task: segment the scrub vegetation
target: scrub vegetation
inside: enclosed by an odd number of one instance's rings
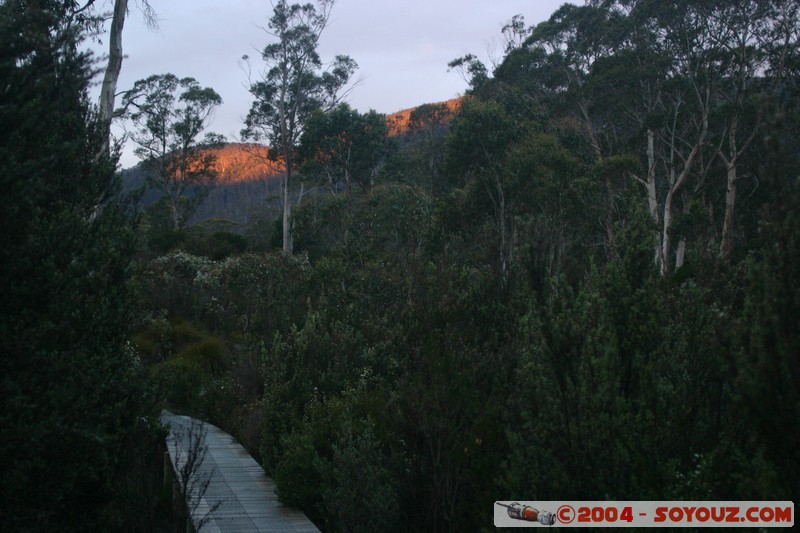
[[[326,72],[314,46],[333,4],[277,5],[245,133],[274,147],[257,155],[292,172],[277,202],[241,222],[187,223],[201,196],[168,196],[137,214],[134,200],[120,196],[115,150],[102,150],[107,129],[86,96],[90,67],[74,46],[84,26],[64,2],[0,1],[0,70],[9,89],[0,93],[0,140],[4,201],[0,338],[2,521],[16,531],[169,530],[158,474],[164,441],[156,416],[163,407],[207,420],[233,434],[275,479],[281,501],[302,509],[323,531],[490,531],[495,500],[789,500],[800,491],[800,87],[800,9],[795,1],[599,0],[564,6],[532,28],[516,15],[503,30],[504,54],[490,68],[468,54],[449,64],[470,83],[459,103],[421,105],[401,127],[375,112],[361,113],[338,101],[356,63],[340,55]],[[184,106],[170,136],[196,126],[170,162],[187,153],[201,163],[181,169],[197,183],[209,162],[193,113],[217,102],[217,94],[193,81],[162,75],[150,80],[185,84],[186,95],[167,102]],[[295,37],[310,69],[288,70],[294,92],[281,92],[279,48]],[[159,157],[149,156],[162,184],[177,179]],[[296,131],[281,129],[293,105]]]

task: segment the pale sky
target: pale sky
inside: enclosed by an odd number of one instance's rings
[[[350,55],[360,66],[356,75],[365,78],[349,95],[348,104],[362,112],[372,109],[386,114],[426,103],[447,100],[463,93],[467,84],[454,72],[448,72],[447,62],[468,53],[474,53],[488,63],[493,40],[496,44],[495,56],[501,56],[500,38],[502,26],[516,14],[523,14],[527,26],[546,20],[565,0],[337,0],[328,26],[322,36],[319,49],[323,61],[331,61],[336,54]],[[241,65],[241,56],[249,54],[254,67],[261,66],[259,51],[273,39],[258,26],[265,27],[273,11],[269,0],[149,0],[160,18],[158,31],[148,30],[136,5],[136,0],[130,0],[131,10],[123,32],[124,60],[117,91],[129,89],[136,80],[155,74],[173,73],[179,77],[194,77],[201,85],[213,87],[222,97],[224,103],[217,111],[210,130],[225,135],[229,141],[236,141],[252,99],[246,88],[246,75]],[[122,167],[130,167],[138,162],[128,146],[123,153]],[[107,53],[106,38],[102,47],[94,46],[100,55]],[[105,11],[111,11],[113,2],[106,0]]]

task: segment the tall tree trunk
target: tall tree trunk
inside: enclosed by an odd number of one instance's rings
[[[723,261],[729,262],[733,248],[733,238],[734,216],[737,191],[738,173],[738,166],[740,159],[755,139],[760,127],[768,103],[764,103],[760,109],[755,124],[746,140],[739,147],[737,139],[739,117],[737,113],[733,118],[728,132],[729,156],[725,155],[720,149],[718,153],[726,164],[726,197],[725,212],[720,250],[720,256]],[[768,97],[767,102],[769,102],[772,96],[773,89]]]
[[[724,262],[729,261],[732,253],[733,245],[733,233],[734,215],[737,187],[737,166],[734,161],[727,164],[727,187],[725,200],[725,211],[720,251],[720,256]]]
[[[674,208],[673,201],[675,196],[687,180],[704,145],[709,126],[708,120],[710,89],[706,87],[704,100],[698,90],[698,98],[703,108],[701,119],[701,129],[691,151],[684,161],[683,167],[677,179],[671,180],[671,185],[665,201],[663,216],[662,249],[662,275],[668,274],[670,269],[671,237],[671,229]],[[676,150],[673,143],[672,150]]]
[[[502,278],[505,283],[508,278],[508,266],[507,244],[506,207],[505,199],[502,185],[498,177],[496,185],[498,194],[499,219],[500,241],[500,257]]]
[[[122,33],[127,11],[128,0],[115,0],[114,9],[109,38],[109,58],[101,88],[100,101],[100,115],[107,130],[105,138],[105,149],[107,153],[110,149],[110,128],[113,115],[117,83],[121,69],[123,59],[122,42]]]
[[[666,198],[663,217],[664,217],[662,235],[662,274],[667,275],[670,270],[671,238],[671,227],[673,219],[673,201],[675,196],[679,191],[685,182],[689,175],[705,138],[705,129],[700,136],[700,141],[693,147],[679,176],[672,186]]]
[[[352,187],[350,171],[349,172],[352,150],[352,144],[347,149],[347,155],[345,165],[345,170],[344,174],[347,190],[347,194],[350,195],[352,191]]]
[[[291,158],[288,154],[285,156],[286,164],[286,178],[284,182],[284,188],[283,223],[283,249],[284,253],[291,255],[292,253],[291,218],[291,204],[290,191],[292,172],[292,163]]]
[[[579,106],[587,133],[589,136],[596,159],[599,163],[603,158],[602,149],[594,128],[585,103],[581,100]]]
[[[658,210],[658,204],[656,184],[656,169],[654,139],[655,135],[652,129],[648,128],[647,133],[647,152],[648,170],[646,184],[645,183],[648,199],[648,204],[650,215],[657,225],[659,221]],[[654,254],[654,260],[656,265],[661,268],[663,259],[661,255],[661,248],[656,242]]]
[[[650,215],[657,224],[658,221],[658,209],[656,183],[656,168],[654,142],[654,133],[651,129],[647,129],[647,150],[648,170],[646,188],[648,199],[648,204]]]
[[[672,194],[668,194],[665,204],[663,220],[663,226],[661,240],[661,274],[665,275],[669,273],[669,262],[671,247],[670,235],[672,219],[672,202],[673,196]]]
[[[178,200],[172,198],[170,202],[170,207],[173,220],[173,230],[176,232],[180,231],[181,227],[180,213]]]
[[[677,270],[681,268],[684,264],[685,258],[686,244],[686,240],[683,238],[681,238],[678,243],[676,254],[675,269]]]
[[[284,80],[281,87],[281,95],[279,103],[280,136],[286,172],[286,177],[284,183],[283,194],[283,225],[282,229],[283,245],[283,252],[292,255],[291,222],[291,199],[290,195],[293,167],[293,156],[292,152],[294,139],[290,137],[290,130],[288,122],[289,118],[289,113],[286,108],[288,88],[289,83],[285,72],[284,75]],[[296,113],[299,101],[294,103],[294,112]]]

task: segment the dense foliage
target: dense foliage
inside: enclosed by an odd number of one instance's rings
[[[91,66],[87,57],[77,52],[82,25],[71,21],[55,2],[9,1],[0,4],[0,74],[4,87],[0,100],[0,176],[6,204],[2,210],[3,244],[0,254],[0,293],[0,423],[4,431],[0,444],[0,520],[9,531],[99,531],[151,528],[155,503],[150,501],[148,459],[156,459],[159,435],[151,426],[154,405],[149,402],[139,357],[126,341],[133,308],[128,284],[136,241],[130,207],[117,194],[116,155],[105,151],[106,127],[86,98]]]
[[[124,209],[113,201],[91,214],[113,174],[113,162],[95,156],[93,118],[79,97],[86,77],[72,77],[73,91],[40,94],[50,83],[28,83],[41,55],[3,57],[2,67],[24,92],[3,93],[20,103],[0,109],[21,126],[3,131],[4,186],[18,200],[3,214],[8,243],[2,251],[7,312],[3,313],[3,424],[11,429],[0,454],[19,467],[4,471],[3,503],[44,525],[76,523],[66,503],[100,498],[110,487],[100,482],[115,464],[114,445],[132,422],[136,382],[120,353],[126,324],[134,326],[130,341],[162,405],[212,421],[235,435],[275,479],[281,501],[301,508],[325,531],[489,531],[495,500],[790,500],[800,492],[800,217],[799,8],[795,1],[593,0],[581,6],[566,5],[532,29],[518,15],[504,28],[505,54],[492,71],[471,55],[452,61],[472,82],[454,117],[446,106],[422,106],[412,115],[404,137],[388,141],[379,114],[305,108],[305,136],[291,141],[301,172],[292,190],[291,225],[265,218],[247,228],[223,221],[182,230],[182,239],[142,239],[132,284],[138,301],[132,313],[125,303],[130,244]],[[56,514],[44,516],[25,496],[44,471],[52,468]],[[279,2],[273,26],[304,9]],[[275,97],[269,69],[259,88]],[[289,231],[295,254],[285,253],[284,230]],[[56,455],[82,471],[47,462]],[[73,439],[53,444],[49,437],[56,431]],[[87,186],[67,188],[77,174]],[[97,386],[98,402],[82,391]],[[27,150],[54,157],[20,157]],[[71,65],[66,56],[46,67]],[[81,451],[96,450],[90,465]],[[23,456],[22,442],[37,450]]]
[[[656,2],[597,2],[563,7],[533,29],[516,16],[504,30],[507,54],[492,73],[471,55],[452,63],[471,77],[473,87],[452,119],[440,105],[417,110],[393,152],[364,135],[365,118],[346,107],[313,116],[301,147],[309,184],[325,182],[328,190],[304,196],[291,217],[296,255],[252,253],[214,260],[180,253],[153,261],[145,274],[145,304],[160,312],[165,365],[193,365],[196,383],[181,382],[193,408],[237,434],[276,480],[281,500],[304,509],[326,531],[473,531],[491,525],[491,502],[500,499],[790,499],[800,488],[797,430],[800,382],[797,190],[797,7],[789,2]],[[203,366],[193,351],[210,338],[225,339],[221,365]],[[189,343],[178,340],[186,319],[205,331]],[[141,330],[149,350],[158,353],[155,322]]]

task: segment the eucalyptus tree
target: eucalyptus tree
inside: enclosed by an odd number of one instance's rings
[[[122,34],[126,17],[128,13],[128,6],[129,0],[115,0],[109,32],[109,55],[102,83],[99,103],[101,117],[109,130],[113,118],[117,84],[121,69],[123,60]],[[149,27],[154,28],[158,26],[158,19],[154,10],[150,5],[148,0],[136,0]],[[109,132],[109,140],[106,144],[106,151],[110,144],[110,130]],[[87,5],[91,5],[95,0],[90,0]]]
[[[459,113],[453,123],[447,139],[446,154],[446,167],[451,176],[459,176],[480,184],[481,191],[490,202],[497,239],[497,256],[500,272],[504,281],[508,280],[514,250],[513,225],[514,220],[509,193],[509,174],[505,167],[508,153],[528,132],[526,127],[515,122],[503,106],[494,102],[467,101],[462,105]]]
[[[592,90],[591,79],[597,63],[614,54],[620,46],[619,31],[621,17],[617,12],[600,7],[589,5],[580,6],[565,4],[546,21],[533,28],[530,35],[523,44],[524,48],[533,53],[532,58],[541,57],[546,59],[539,62],[539,74],[545,74],[544,88],[552,105],[572,116],[582,126],[591,142],[595,160],[599,161],[608,156],[612,149],[613,117],[603,113],[605,107],[597,104],[598,92]]]
[[[688,205],[691,196],[690,181],[700,184],[705,180],[714,156],[709,143],[710,139],[709,120],[714,106],[713,91],[722,74],[708,49],[711,42],[708,24],[710,4],[689,1],[665,9],[657,9],[641,1],[643,15],[652,20],[658,52],[663,58],[669,58],[661,80],[659,97],[655,114],[649,117],[656,125],[656,136],[661,145],[658,166],[661,170],[663,187],[667,191],[660,206],[660,268],[663,275],[671,271],[673,262],[676,269],[683,265],[686,242],[682,237],[678,242],[677,250],[674,250],[674,222],[681,205]]]
[[[222,102],[221,96],[208,86],[204,88],[193,78],[177,78],[174,74],[152,75],[136,82],[133,88],[125,93],[123,99],[124,116],[135,126],[128,136],[136,145],[135,154],[142,159],[148,171],[148,183],[163,193],[169,205],[174,231],[179,231],[184,223],[204,199],[204,195],[195,190],[193,196],[187,194],[191,187],[199,188],[213,184],[216,178],[214,154],[207,148],[221,144],[224,140],[217,134],[207,133],[204,139],[200,137],[209,125],[214,111]]]
[[[547,21],[535,27],[529,39],[496,70],[497,77],[538,81],[527,85],[540,92],[552,114],[572,116],[584,129],[597,161],[631,152],[647,162],[644,173],[626,172],[645,187],[650,215],[659,228],[655,260],[663,274],[683,265],[689,242],[693,240],[701,247],[698,230],[678,231],[675,221],[688,214],[691,205],[705,205],[712,215],[722,167],[725,187],[720,256],[728,258],[733,245],[733,219],[738,184],[751,174],[741,171],[786,68],[787,58],[797,39],[797,2],[763,0],[758,2],[682,0],[668,3],[651,0],[594,0],[583,6],[563,6]]]
[[[99,101],[100,115],[101,119],[109,130],[113,118],[117,84],[123,60],[122,35],[125,21],[129,11],[129,0],[113,0],[113,10],[109,16],[101,11],[107,3],[96,0],[51,0],[48,7],[60,16],[60,20],[65,24],[80,26],[98,40],[103,31],[103,23],[109,17],[111,21],[108,38],[108,58],[104,72]],[[135,0],[144,17],[146,24],[151,28],[158,28],[158,16],[148,0]],[[108,140],[104,145],[104,149],[108,152],[110,148],[110,135]]]
[[[625,1],[607,2],[628,15],[626,50],[620,54],[614,77],[626,96],[623,106],[647,136],[647,178],[639,180],[646,184],[651,214],[660,226],[657,259],[663,274],[683,265],[689,234],[675,232],[675,220],[688,211],[691,204],[705,204],[711,214],[715,200],[709,192],[724,183],[724,209],[719,254],[724,259],[729,258],[733,245],[733,227],[737,188],[743,178],[754,177],[741,169],[751,151],[770,104],[784,74],[786,57],[797,37],[788,29],[798,24],[796,3],[779,0],[752,2],[724,1],[711,3],[695,0],[688,0],[667,4],[650,0]],[[725,179],[718,180],[721,167]]]
[[[261,53],[263,67],[255,77],[250,71],[249,90],[254,99],[245,121],[242,137],[258,141],[264,140],[270,143],[272,156],[283,161],[286,175],[283,186],[283,251],[292,253],[291,224],[291,189],[299,143],[308,120],[316,110],[327,111],[339,103],[341,90],[346,86],[357,66],[349,56],[338,55],[326,69],[317,49],[321,35],[329,22],[334,0],[317,0],[313,3],[289,4],[284,0],[280,0],[273,5],[274,12],[264,31],[276,41],[265,46]]]
[[[734,234],[734,216],[739,182],[753,175],[741,171],[742,164],[758,135],[768,112],[778,92],[782,89],[788,73],[790,55],[796,52],[800,35],[800,5],[787,0],[768,0],[757,2],[721,2],[714,14],[714,23],[720,44],[720,61],[725,69],[719,91],[721,124],[718,129],[722,138],[718,144],[718,154],[725,167],[725,206],[719,253],[723,260],[729,260],[733,250]]]
[[[362,114],[345,104],[341,104],[328,113],[318,111],[310,117],[298,150],[299,160],[303,161],[302,172],[323,179],[333,194],[342,183],[349,194],[354,185],[365,191],[372,189],[380,166],[388,154],[391,148],[385,116],[372,111]]]

